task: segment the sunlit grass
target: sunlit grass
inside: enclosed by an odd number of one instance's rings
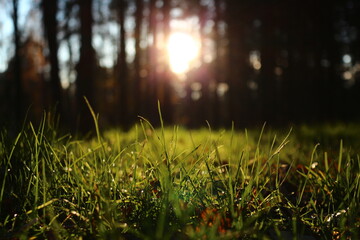
[[[212,130],[210,126],[195,130],[188,130],[179,126],[154,128],[144,118],[128,132],[113,130],[102,132],[94,125],[95,138],[81,139],[59,134],[49,116],[45,116],[43,121],[38,128],[29,123],[17,136],[10,138],[4,129],[1,135],[0,153],[1,159],[0,188],[0,237],[7,239],[83,239],[87,238],[110,239],[276,239],[282,238],[287,239],[358,239],[360,226],[359,211],[360,194],[359,157],[359,144],[354,135],[360,128],[356,125],[311,128],[307,126],[273,130],[265,126],[249,130]],[[98,117],[92,112],[96,124]]]

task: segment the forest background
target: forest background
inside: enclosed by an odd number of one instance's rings
[[[60,117],[61,124],[70,129],[86,132],[92,128],[91,116],[83,97],[87,97],[91,105],[100,117],[99,121],[102,126],[120,126],[127,129],[142,116],[154,124],[158,123],[157,101],[161,103],[164,121],[169,124],[179,124],[190,127],[206,126],[206,120],[213,127],[230,127],[233,121],[237,127],[258,125],[267,122],[274,125],[282,125],[290,123],[337,121],[355,121],[359,119],[360,83],[360,2],[353,0],[336,1],[316,0],[273,0],[269,1],[255,0],[104,0],[2,0],[1,4],[0,33],[0,105],[1,125],[20,126],[25,118],[34,122],[39,122],[44,110],[56,112]],[[194,39],[198,47],[196,55],[182,71],[176,71],[169,58],[168,42],[172,35],[181,32]],[[177,47],[184,52],[191,51],[186,44],[179,42]]]

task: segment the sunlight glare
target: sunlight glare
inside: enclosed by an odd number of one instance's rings
[[[199,53],[199,46],[196,40],[189,34],[182,32],[175,32],[170,35],[168,41],[167,48],[169,60],[170,67],[173,72],[177,74],[182,74],[189,70],[191,62],[196,59]]]

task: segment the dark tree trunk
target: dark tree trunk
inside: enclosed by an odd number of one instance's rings
[[[229,99],[228,97],[229,105],[229,116],[230,118],[227,124],[229,125],[231,121],[234,121],[237,126],[246,124],[251,120],[248,119],[247,110],[249,102],[248,91],[245,75],[246,58],[248,57],[248,52],[247,52],[244,38],[247,18],[247,12],[246,5],[241,1],[226,0],[227,10],[227,22],[228,26],[227,33],[229,43],[228,47],[229,61],[227,72],[228,70]]]
[[[77,67],[76,95],[77,99],[77,106],[79,117],[79,129],[78,129],[81,133],[85,133],[91,130],[93,125],[93,122],[88,108],[84,101],[84,97],[86,97],[93,108],[96,108],[96,104],[94,100],[94,94],[93,90],[94,86],[94,76],[96,64],[95,52],[92,46],[92,26],[93,22],[92,9],[92,0],[79,1],[80,27],[81,44],[80,51],[80,58]]]
[[[214,0],[215,9],[214,28],[214,32],[215,54],[215,59],[213,69],[214,67],[214,82],[215,88],[213,93],[211,94],[213,95],[212,102],[212,117],[213,123],[215,127],[219,127],[220,125],[220,113],[219,109],[220,107],[219,98],[217,92],[217,87],[219,86],[221,73],[221,64],[220,47],[221,37],[219,31],[219,23],[221,19],[221,17],[220,0]]]
[[[355,81],[352,91],[353,91],[353,93],[351,99],[351,103],[349,107],[350,108],[354,118],[358,120],[360,120],[360,111],[354,111],[352,110],[357,108],[359,101],[360,103],[360,74],[358,73],[354,75]],[[360,11],[360,2],[355,0],[352,2],[356,5],[355,6],[353,14],[353,20],[355,25],[358,30],[360,30],[360,14],[357,13]],[[356,40],[354,43],[355,60],[356,62],[360,62],[360,36],[358,35]]]
[[[311,65],[308,72],[309,76],[308,89],[307,94],[311,94],[311,97],[308,97],[308,105],[309,107],[307,115],[309,119],[307,120],[316,121],[323,120],[322,114],[323,108],[321,104],[322,99],[323,95],[323,87],[326,83],[322,76],[322,69],[321,62],[323,50],[323,42],[321,38],[321,33],[323,30],[323,20],[322,13],[324,4],[328,4],[326,2],[316,1],[308,1],[306,5],[308,10],[307,15],[308,20],[307,41],[307,45],[310,53],[311,59],[309,59]],[[325,40],[323,41],[331,41],[331,39]],[[325,14],[329,14],[327,10]]]
[[[172,90],[170,80],[171,82],[171,73],[168,61],[166,59],[164,63],[164,70],[160,85],[159,98],[162,108],[161,107],[162,112],[163,120],[168,123],[170,123],[173,121],[172,104],[171,98],[172,94]],[[170,33],[170,16],[171,4],[171,0],[163,0],[163,6],[162,10],[163,14],[164,34],[164,42],[167,44]]]
[[[142,89],[143,80],[141,72],[142,71],[141,60],[142,55],[141,50],[141,32],[143,20],[143,15],[144,5],[143,0],[136,0],[135,25],[136,23],[134,36],[135,38],[135,46],[134,69],[135,73],[134,86],[134,93],[133,97],[134,105],[134,120],[135,120],[137,116],[142,114],[143,107],[142,107],[144,99],[144,93]]]
[[[51,101],[49,107],[53,107],[57,104],[58,113],[62,114],[63,109],[62,108],[62,92],[59,74],[58,48],[57,33],[57,26],[58,26],[56,18],[58,0],[49,1],[47,0],[42,0],[43,20],[44,27],[45,31],[45,37],[47,40],[49,52],[49,59],[51,67],[50,73],[51,91]]]
[[[336,119],[338,120],[342,118],[342,116],[337,114],[344,108],[343,103],[343,99],[341,95],[342,90],[343,86],[341,81],[342,80],[339,74],[338,65],[339,60],[340,62],[340,48],[338,44],[335,39],[334,18],[335,10],[333,9],[334,5],[332,4],[323,4],[322,11],[320,12],[322,20],[322,30],[320,34],[321,38],[322,48],[330,64],[325,70],[324,83],[321,94],[322,101],[325,120],[332,120]]]
[[[188,95],[191,105],[192,111],[190,111],[189,118],[192,126],[199,126],[205,124],[207,120],[213,127],[213,122],[211,118],[210,112],[209,95],[210,97],[209,88],[209,82],[211,79],[208,73],[210,69],[206,66],[205,55],[205,40],[206,36],[205,27],[207,19],[207,7],[205,6],[198,0],[195,7],[198,9],[199,23],[200,42],[199,53],[200,67],[195,70],[193,74],[191,74],[188,80],[190,87],[190,91]],[[195,100],[191,98],[192,91],[191,89],[191,85],[196,83],[201,85],[201,97]]]
[[[305,113],[304,102],[306,101],[306,97],[304,97],[305,91],[307,91],[304,86],[306,81],[307,77],[306,50],[305,39],[304,39],[306,32],[305,30],[306,20],[307,15],[302,8],[304,4],[300,3],[294,5],[291,9],[288,39],[289,65],[288,69],[289,73],[288,79],[289,83],[289,88],[288,90],[290,93],[288,101],[289,101],[291,108],[289,114],[291,120],[295,122],[302,122],[306,114]]]
[[[155,122],[157,118],[156,110],[157,100],[156,90],[158,82],[158,73],[157,75],[158,67],[158,56],[157,45],[158,41],[157,36],[157,18],[158,10],[156,6],[156,0],[150,0],[150,4],[149,9],[150,7],[149,20],[149,33],[152,37],[153,41],[148,50],[148,63],[147,67],[148,71],[149,91],[148,105],[149,115],[149,119],[151,122]]]
[[[13,15],[12,17],[14,29],[14,43],[15,47],[14,62],[13,70],[14,76],[14,82],[15,90],[13,98],[14,96],[15,110],[14,117],[16,121],[16,128],[21,126],[24,116],[23,90],[22,85],[22,63],[20,53],[21,46],[20,43],[20,36],[18,24],[18,0],[14,0],[12,1],[13,7]]]
[[[275,33],[278,28],[279,24],[278,17],[278,9],[276,5],[268,4],[270,11],[262,10],[262,21],[261,50],[260,48],[261,56],[260,89],[261,103],[262,121],[272,124],[278,120],[277,117],[279,113],[276,99],[278,94],[277,89],[277,83],[275,79],[274,71],[276,66],[276,56],[277,58],[276,45],[278,40]]]
[[[124,127],[128,127],[129,121],[129,103],[128,99],[129,97],[128,92],[129,88],[128,83],[128,71],[126,57],[126,41],[125,20],[126,4],[126,0],[119,0],[117,8],[119,25],[120,27],[120,46],[118,59],[117,66],[117,72],[118,76],[117,77],[119,82],[120,90],[120,112],[119,110],[120,116],[120,122]]]

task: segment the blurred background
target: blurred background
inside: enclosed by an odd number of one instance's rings
[[[61,125],[85,132],[92,128],[94,122],[82,96],[86,96],[96,113],[102,126],[118,126],[126,128],[138,121],[138,116],[144,117],[156,125],[158,121],[157,100],[161,102],[162,116],[167,124],[175,123],[190,127],[206,126],[206,120],[214,127],[230,127],[233,120],[237,127],[251,126],[265,122],[275,125],[293,123],[335,121],[357,121],[360,115],[360,1],[354,0],[331,1],[323,0],[118,0],[0,0],[0,124],[21,125],[25,117],[34,122],[39,122],[44,110],[59,113]]]

